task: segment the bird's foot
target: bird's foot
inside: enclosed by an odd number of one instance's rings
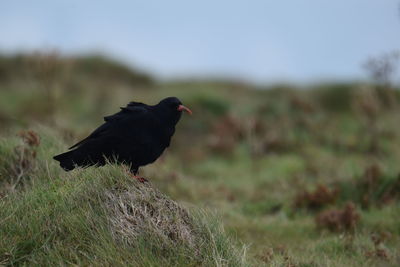
[[[146,178],[134,175],[132,175],[132,178],[137,179],[139,182],[144,183],[148,183],[149,182]]]

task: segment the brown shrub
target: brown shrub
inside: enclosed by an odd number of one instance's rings
[[[27,130],[29,131],[23,131],[19,132],[18,136],[20,136],[25,143],[29,146],[31,147],[35,147],[39,146],[40,142],[40,138],[38,135],[38,134],[31,130]]]
[[[334,204],[336,201],[338,196],[339,190],[338,188],[330,189],[327,186],[319,184],[314,191],[311,192],[306,190],[299,193],[297,195],[295,198],[294,205],[297,208],[302,208],[304,207],[310,210],[317,210],[327,205]]]
[[[332,209],[324,211],[318,214],[315,219],[316,224],[319,229],[327,229],[334,232],[353,231],[360,219],[360,216],[356,209],[354,203],[350,202],[345,205],[344,209]]]

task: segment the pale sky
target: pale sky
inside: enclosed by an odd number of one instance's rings
[[[309,82],[324,79],[358,79],[366,76],[361,64],[369,57],[400,49],[400,0],[230,0],[157,0],[127,1],[53,0],[43,1],[1,0],[0,5],[0,52],[30,51],[40,49],[56,49],[65,54],[101,52],[148,71],[161,78],[192,77],[232,77],[257,82],[270,82],[283,80]]]

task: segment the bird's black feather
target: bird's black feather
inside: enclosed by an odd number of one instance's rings
[[[104,117],[104,121],[109,121],[121,119],[127,112],[143,112],[143,109],[147,109],[145,108],[149,106],[140,102],[133,102],[133,101],[129,103],[128,104],[126,107],[120,107],[121,111],[109,116]]]

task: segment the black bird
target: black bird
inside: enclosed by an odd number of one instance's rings
[[[67,171],[73,170],[77,166],[85,167],[94,165],[99,166],[105,165],[107,161],[129,165],[131,173],[142,182],[147,180],[136,176],[141,166],[154,162],[170,144],[170,141],[175,131],[175,126],[180,119],[183,111],[192,114],[191,110],[183,105],[179,99],[175,97],[168,97],[159,102],[157,105],[148,105],[138,102],[131,102],[125,107],[121,107],[121,111],[113,115],[104,117],[105,122],[87,137],[68,149],[72,150],[52,157],[60,162],[60,166]]]

